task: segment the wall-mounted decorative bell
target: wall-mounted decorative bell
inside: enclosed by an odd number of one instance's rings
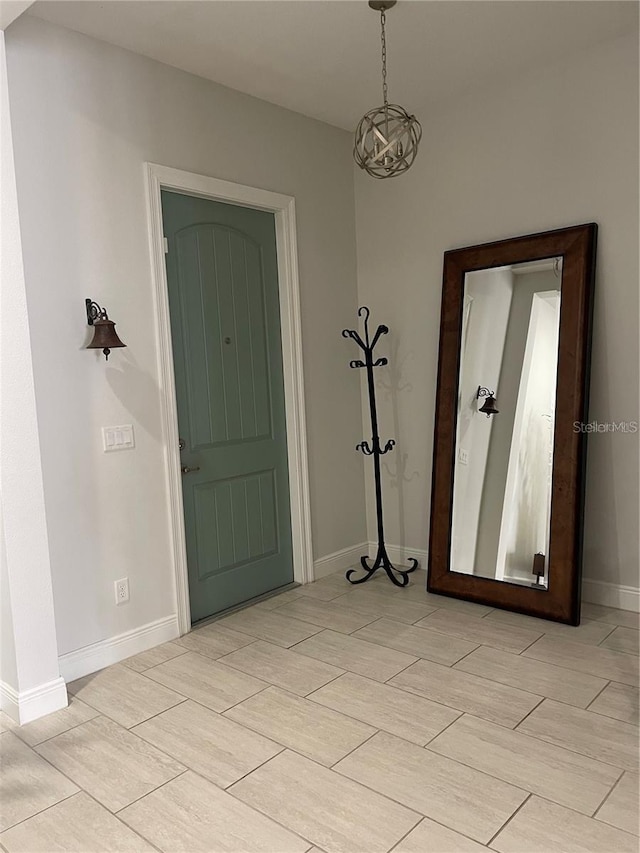
[[[495,392],[481,386],[478,387],[476,398],[485,397],[487,398],[482,406],[479,410],[479,412],[484,413],[488,417],[499,413],[496,407],[496,403]]]
[[[116,348],[121,348],[127,345],[120,340],[115,330],[115,322],[109,319],[106,310],[102,308],[95,302],[90,299],[85,300],[88,326],[89,325],[94,327],[94,335],[92,341],[88,344],[86,348],[93,349],[102,349],[107,361],[111,349]]]

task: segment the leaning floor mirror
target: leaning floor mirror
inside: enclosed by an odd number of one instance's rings
[[[427,590],[575,625],[579,623],[585,455],[585,435],[580,426],[587,420],[589,362],[597,225],[588,224],[445,252],[434,448]]]

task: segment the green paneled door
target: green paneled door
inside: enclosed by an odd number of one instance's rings
[[[181,454],[183,495],[192,622],[197,621],[293,581],[286,433],[274,214],[165,191],[162,196],[164,231],[168,245],[166,258],[180,437],[184,445]]]

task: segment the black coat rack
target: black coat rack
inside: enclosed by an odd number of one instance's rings
[[[350,368],[366,368],[372,431],[371,444],[364,440],[355,447],[367,456],[373,456],[375,482],[378,543],[377,553],[372,566],[368,564],[368,555],[361,557],[360,561],[366,575],[352,580],[352,576],[357,570],[351,569],[346,572],[346,579],[353,584],[364,583],[382,566],[390,579],[396,586],[405,587],[409,581],[408,575],[418,568],[418,560],[410,558],[410,569],[400,569],[393,566],[387,554],[384,539],[382,495],[380,468],[380,457],[393,449],[396,442],[392,439],[388,440],[382,449],[379,437],[373,368],[389,364],[387,358],[383,357],[374,360],[373,351],[381,335],[388,334],[389,328],[380,324],[370,342],[368,325],[370,310],[364,306],[358,309],[358,317],[365,315],[364,322],[365,342],[355,330],[343,329],[342,335],[353,339],[364,353],[364,360],[350,360]]]

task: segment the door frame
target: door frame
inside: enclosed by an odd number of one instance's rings
[[[166,269],[161,199],[161,190],[165,189],[274,213],[275,221],[287,439],[294,581],[304,584],[313,580],[313,560],[301,325],[296,229],[295,201],[293,197],[148,162],[145,166],[149,244],[154,294],[154,315],[158,353],[166,483],[169,497],[170,524],[175,582],[176,609],[180,634],[188,633],[191,625],[180,458],[176,392]]]

